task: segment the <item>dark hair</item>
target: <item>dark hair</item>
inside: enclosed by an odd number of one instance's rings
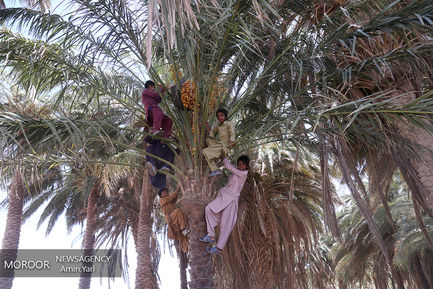
[[[250,160],[248,156],[247,155],[244,155],[240,156],[237,160],[237,162],[241,161],[247,165],[247,169],[249,169],[249,164]]]
[[[149,80],[147,82],[146,80],[145,87],[146,88],[148,88],[150,86],[155,86],[155,83],[153,81]]]
[[[227,119],[228,115],[228,113],[226,109],[222,108],[217,110],[215,115],[217,116],[218,113],[223,113],[224,114],[226,119]]]
[[[161,197],[163,191],[167,191],[168,193],[168,189],[164,187],[164,188],[159,189],[158,194],[159,197]]]

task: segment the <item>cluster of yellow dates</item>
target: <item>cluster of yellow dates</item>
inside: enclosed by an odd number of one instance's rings
[[[196,105],[197,88],[196,84],[192,81],[188,80],[183,85],[181,91],[181,100],[184,107],[191,110],[194,110]],[[221,95],[225,93],[226,89],[219,84],[211,90],[210,97],[209,101],[210,113],[212,113],[216,107]]]
[[[193,110],[195,106],[195,102],[197,94],[197,87],[195,83],[192,81],[188,80],[187,79],[182,86],[181,91],[181,99],[182,103],[185,108]]]

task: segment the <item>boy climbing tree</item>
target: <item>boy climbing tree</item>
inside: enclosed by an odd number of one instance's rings
[[[171,134],[173,122],[168,116],[163,113],[161,109],[158,105],[162,100],[162,99],[159,93],[155,91],[155,83],[149,79],[145,84],[145,88],[142,93],[142,101],[146,114],[146,120],[151,127],[152,125],[152,129],[151,133],[155,135],[159,133],[161,128],[163,132],[163,137],[168,138]]]
[[[238,203],[239,197],[245,182],[247,178],[249,166],[249,160],[248,156],[244,155],[237,159],[237,167],[230,163],[228,159],[224,158],[223,162],[225,167],[233,173],[230,175],[227,185],[220,189],[216,198],[205,207],[205,214],[207,226],[207,235],[199,240],[203,242],[211,243],[212,247],[206,249],[209,254],[220,254],[225,245],[237,219]],[[215,227],[220,224],[220,232],[217,244],[215,245]]]
[[[188,240],[186,236],[189,232],[189,229],[187,227],[187,222],[186,218],[181,209],[176,207],[176,202],[181,188],[180,183],[176,188],[174,193],[170,194],[169,193],[167,188],[162,188],[157,192],[160,198],[159,202],[167,224],[167,237],[171,239],[179,241],[179,246],[183,252],[187,253],[189,249],[189,245]]]
[[[209,136],[206,140],[208,147],[203,149],[203,153],[208,163],[211,170],[209,176],[213,177],[222,173],[218,169],[217,162],[222,155],[227,155],[228,153],[229,147],[233,146],[235,142],[235,128],[233,123],[227,120],[227,116],[228,114],[226,109],[218,109],[216,112],[216,116],[219,124],[212,128],[210,132]],[[218,135],[218,139],[214,138]]]

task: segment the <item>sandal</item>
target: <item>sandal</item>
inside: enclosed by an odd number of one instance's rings
[[[145,164],[145,168],[149,171],[148,172],[151,176],[155,176],[156,174],[157,173],[155,168],[152,163],[148,162],[146,162]]]
[[[210,254],[220,255],[219,249],[215,246],[214,247],[208,248],[206,248],[206,251]]]
[[[199,241],[209,243],[215,243],[215,240],[211,239],[207,234],[206,236],[199,239]]]
[[[168,173],[170,172],[170,168],[166,166],[164,166],[160,169],[158,170]]]
[[[186,228],[182,230],[182,235],[185,236],[190,232],[190,229]]]
[[[222,174],[222,172],[218,170],[214,170],[216,171],[211,171],[208,176],[211,177],[217,176]]]

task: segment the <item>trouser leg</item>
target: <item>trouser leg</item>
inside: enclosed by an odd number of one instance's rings
[[[150,145],[146,150],[147,154],[148,153],[146,156],[146,162],[150,162],[155,168],[156,170],[157,168],[157,159],[149,155],[148,154],[157,155],[157,145]]]
[[[218,169],[217,162],[220,156],[221,156],[222,148],[223,148],[222,145],[213,145],[215,146],[208,147],[204,149],[203,150],[203,154],[205,157],[212,172]]]
[[[161,125],[164,132],[163,137],[169,137],[171,135],[173,122],[167,115],[163,115],[162,119],[162,123]]]
[[[237,219],[237,211],[235,207],[229,206],[228,206],[221,212],[220,227],[220,232],[217,244],[218,249],[223,249],[232,231]]]
[[[152,115],[153,124],[152,129],[153,127],[153,131],[159,130],[161,128],[164,115],[162,111],[159,107],[155,106],[153,106],[151,111]]]
[[[169,221],[174,234],[177,236],[182,234],[181,231],[185,229],[187,224],[187,221],[184,214],[183,214],[182,210],[178,209],[176,209],[170,214],[169,219]]]
[[[216,213],[212,211],[213,210],[208,207],[210,206],[206,206],[205,209],[205,215],[206,219],[208,236],[214,238],[215,236],[215,229],[213,228],[219,224],[221,215],[220,213]]]

